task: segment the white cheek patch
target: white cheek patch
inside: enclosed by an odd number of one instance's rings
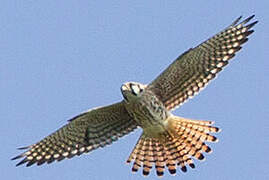
[[[131,87],[133,92],[135,93],[133,94],[137,94],[136,95],[140,93],[140,88],[136,85],[134,85]]]

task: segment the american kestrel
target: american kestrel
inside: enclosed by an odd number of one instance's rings
[[[183,104],[190,97],[194,96],[212,80],[223,68],[247,40],[249,35],[254,32],[251,28],[259,21],[248,23],[254,16],[253,15],[239,23],[241,16],[237,19],[229,26],[219,33],[194,48],[192,48],[182,54],[163,72],[153,81],[147,85],[134,82],[127,82],[121,86],[121,91],[124,98],[122,101],[108,106],[91,109],[69,120],[69,123],[50,135],[35,144],[19,149],[28,149],[24,153],[11,159],[24,158],[16,166],[26,163],[26,167],[35,164],[40,165],[44,163],[50,163],[56,160],[58,161],[88,152],[98,148],[103,147],[115,141],[119,138],[129,133],[138,127],[142,128],[143,132],[127,161],[128,163],[133,162],[132,171],[137,172],[141,166],[144,175],[148,175],[153,165],[158,176],[162,176],[166,167],[171,174],[175,174],[177,166],[180,167],[183,172],[187,171],[186,165],[192,168],[195,167],[193,159],[204,160],[203,152],[209,153],[212,149],[204,142],[217,142],[217,138],[210,133],[219,132],[219,128],[212,126],[213,121],[205,121],[188,119],[173,115],[170,111]]]

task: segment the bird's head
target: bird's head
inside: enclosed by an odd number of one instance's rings
[[[129,101],[135,99],[141,95],[141,92],[142,94],[145,88],[147,86],[140,83],[134,82],[126,82],[128,83],[124,83],[121,87],[121,91],[123,96],[126,101]]]

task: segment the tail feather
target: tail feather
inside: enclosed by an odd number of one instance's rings
[[[164,149],[163,145],[159,144],[161,143],[156,140],[153,140],[154,144],[153,149],[154,147],[153,152],[155,155],[155,166],[156,172],[158,176],[162,176],[164,174],[165,164],[166,159],[165,158]]]
[[[165,146],[164,145],[164,149],[166,154],[165,153],[166,157],[166,165],[168,169],[168,170],[172,175],[176,174],[176,165],[177,167],[176,159],[174,157],[175,153],[176,155],[176,150],[173,148],[169,148],[169,145]]]
[[[143,142],[146,144],[144,145],[148,147],[145,152],[145,156],[143,157],[145,157],[143,163],[143,173],[144,175],[148,175],[149,174],[152,167],[152,164],[155,160],[155,156],[154,158],[153,153],[152,149],[153,150],[152,146],[152,142],[150,140],[148,141]]]
[[[209,121],[202,121],[186,119],[180,117],[172,116],[167,120],[167,130],[166,134],[169,134],[169,136],[161,136],[166,137],[165,141],[157,138],[149,137],[149,135],[144,133],[141,136],[132,152],[128,158],[127,163],[133,162],[132,172],[137,172],[141,167],[142,169],[143,175],[148,175],[154,165],[158,176],[163,176],[164,172],[166,166],[171,175],[176,174],[177,165],[179,166],[183,172],[187,172],[187,166],[195,168],[193,158],[200,160],[205,160],[203,153],[204,152],[208,153],[212,152],[211,148],[205,143],[206,141],[211,142],[217,142],[217,138],[209,133],[215,133],[220,131],[220,129],[212,126],[213,122]]]

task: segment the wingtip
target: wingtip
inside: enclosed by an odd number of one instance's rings
[[[23,150],[28,149],[32,146],[24,146],[26,147],[22,147],[16,148],[19,150]]]
[[[252,15],[245,19],[241,22],[239,23],[239,22],[242,18],[243,16],[242,15],[237,18],[231,25],[232,26],[234,26],[238,24],[244,24],[248,23],[249,21],[255,17],[255,14]],[[255,25],[257,22],[259,21],[255,21]]]
[[[230,26],[234,26],[235,25],[242,19],[242,15],[238,17]]]
[[[241,20],[243,16],[241,14],[236,20],[236,22],[239,22],[240,18]]]
[[[251,29],[252,27],[258,23],[258,21],[254,21],[253,23],[247,25],[246,27],[247,29]]]
[[[27,162],[26,167],[29,167],[36,163],[36,161],[32,160],[33,161],[28,161],[28,164]]]
[[[23,155],[18,155],[18,156],[11,158],[11,160],[15,160],[21,158],[22,156]]]
[[[23,160],[16,164],[16,167],[21,165],[27,162],[28,161],[27,158],[24,158]]]
[[[255,16],[255,14],[254,14],[250,16],[245,20],[248,21],[254,18]]]
[[[247,23],[255,17],[254,13],[252,16],[250,16],[244,20],[243,20],[242,24],[246,24]],[[257,23],[258,23],[258,20],[257,20],[252,23],[246,26],[249,28],[251,28],[253,26]]]

